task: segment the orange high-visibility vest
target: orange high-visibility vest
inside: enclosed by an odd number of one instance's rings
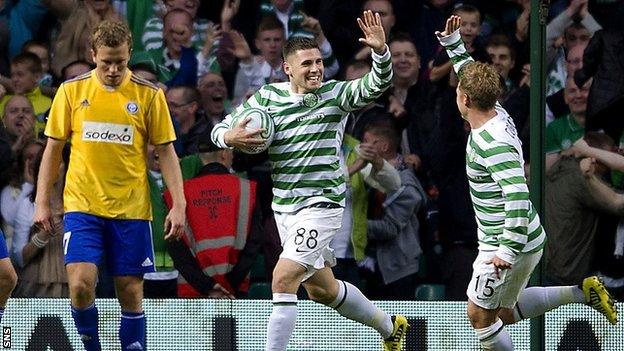
[[[254,209],[256,197],[256,183],[230,174],[211,174],[191,179],[184,182],[184,191],[187,204],[186,212],[187,218],[184,240],[186,244],[191,250],[203,272],[229,291],[234,292],[226,279],[225,274],[231,271],[237,262],[240,253],[244,247],[251,229],[252,214]],[[178,297],[202,297],[180,274],[178,278]],[[168,206],[171,207],[172,201],[168,190],[164,195]],[[240,290],[246,291],[249,284],[248,277],[241,285]]]

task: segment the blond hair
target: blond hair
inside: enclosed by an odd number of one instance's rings
[[[91,41],[92,48],[96,53],[98,47],[104,46],[114,48],[126,43],[130,51],[132,48],[132,37],[129,29],[125,23],[118,21],[110,21],[106,20],[99,23],[93,30]]]
[[[459,86],[462,92],[466,94],[470,100],[471,107],[482,111],[486,111],[492,109],[501,95],[503,91],[501,84],[499,73],[490,65],[482,62],[471,62],[464,65],[459,72]]]

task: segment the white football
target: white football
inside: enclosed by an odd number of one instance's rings
[[[256,154],[265,151],[270,145],[273,140],[275,132],[275,126],[272,118],[269,114],[262,110],[257,108],[246,108],[237,115],[233,116],[230,128],[233,128],[248,117],[252,118],[246,126],[246,130],[251,131],[259,129],[264,129],[265,131],[255,137],[265,140],[263,144],[247,148],[239,148],[240,151],[250,154]]]

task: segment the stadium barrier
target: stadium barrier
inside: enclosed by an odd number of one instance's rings
[[[204,350],[226,351],[241,350],[263,350],[266,337],[266,326],[271,310],[271,302],[267,300],[237,300],[233,301],[198,299],[190,300],[172,299],[168,300],[145,300],[144,307],[147,317],[147,349],[151,351]],[[2,322],[4,350],[46,351],[83,350],[70,314],[68,299],[10,299]],[[411,325],[406,344],[405,351],[422,350],[479,350],[478,344],[465,314],[466,304],[461,302],[381,302],[377,305],[390,313],[401,313],[407,316]],[[297,324],[289,345],[289,350],[342,351],[354,351],[381,350],[380,338],[375,331],[345,319],[329,308],[307,301],[300,301]],[[599,314],[585,305],[568,305],[547,314],[545,321],[546,350],[599,350],[610,351],[624,350],[624,323],[612,326]],[[117,337],[120,318],[120,309],[116,299],[97,300],[100,317],[99,327],[103,350],[120,350]],[[529,321],[525,321],[508,327],[517,350],[530,350]],[[624,304],[618,304],[621,312],[624,308]]]

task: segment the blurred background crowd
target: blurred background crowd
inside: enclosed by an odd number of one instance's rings
[[[178,138],[175,145],[186,180],[200,175],[207,164],[215,163],[257,183],[257,215],[253,216],[255,232],[247,238],[248,247],[231,265],[241,264],[251,271],[249,280],[237,276],[237,297],[270,298],[271,273],[281,249],[271,209],[270,165],[266,154],[250,155],[212,148],[207,141],[212,126],[266,83],[288,81],[282,67],[281,49],[288,37],[303,36],[317,40],[324,60],[325,79],[359,79],[371,69],[370,52],[359,43],[360,32],[355,19],[366,9],[379,13],[387,36],[394,69],[392,87],[376,102],[349,116],[342,150],[345,172],[350,172],[348,206],[341,231],[332,244],[338,259],[335,275],[360,287],[371,299],[429,299],[466,300],[465,291],[477,252],[476,224],[465,172],[465,146],[470,127],[461,119],[454,100],[457,81],[450,62],[434,36],[452,12],[462,17],[461,36],[474,59],[493,64],[506,88],[499,100],[513,118],[523,143],[525,162],[529,166],[530,44],[529,32],[530,0],[49,0],[0,0],[0,137],[1,221],[13,263],[20,277],[15,297],[65,297],[69,294],[63,265],[62,226],[53,233],[41,233],[33,225],[34,191],[45,139],[43,131],[50,106],[59,84],[93,70],[89,39],[93,26],[105,19],[124,20],[133,32],[133,53],[129,66],[134,73],[160,86],[165,93]],[[624,296],[624,207],[624,161],[623,153],[624,103],[624,22],[624,2],[619,0],[551,0],[547,26],[546,209],[542,219],[549,237],[543,262],[546,284],[575,286],[587,275],[598,272],[620,298]],[[162,241],[166,205],[157,154],[150,147],[148,166],[154,216],[153,231],[157,273],[146,274],[145,297],[211,296],[212,286],[202,286],[202,271],[188,251],[189,240],[173,244]],[[370,186],[359,171],[367,164],[389,164],[401,177],[399,190]],[[63,169],[70,164],[68,147],[53,201],[55,213],[62,218]],[[97,297],[114,297],[114,289],[102,263]],[[187,281],[198,294],[184,293]]]

